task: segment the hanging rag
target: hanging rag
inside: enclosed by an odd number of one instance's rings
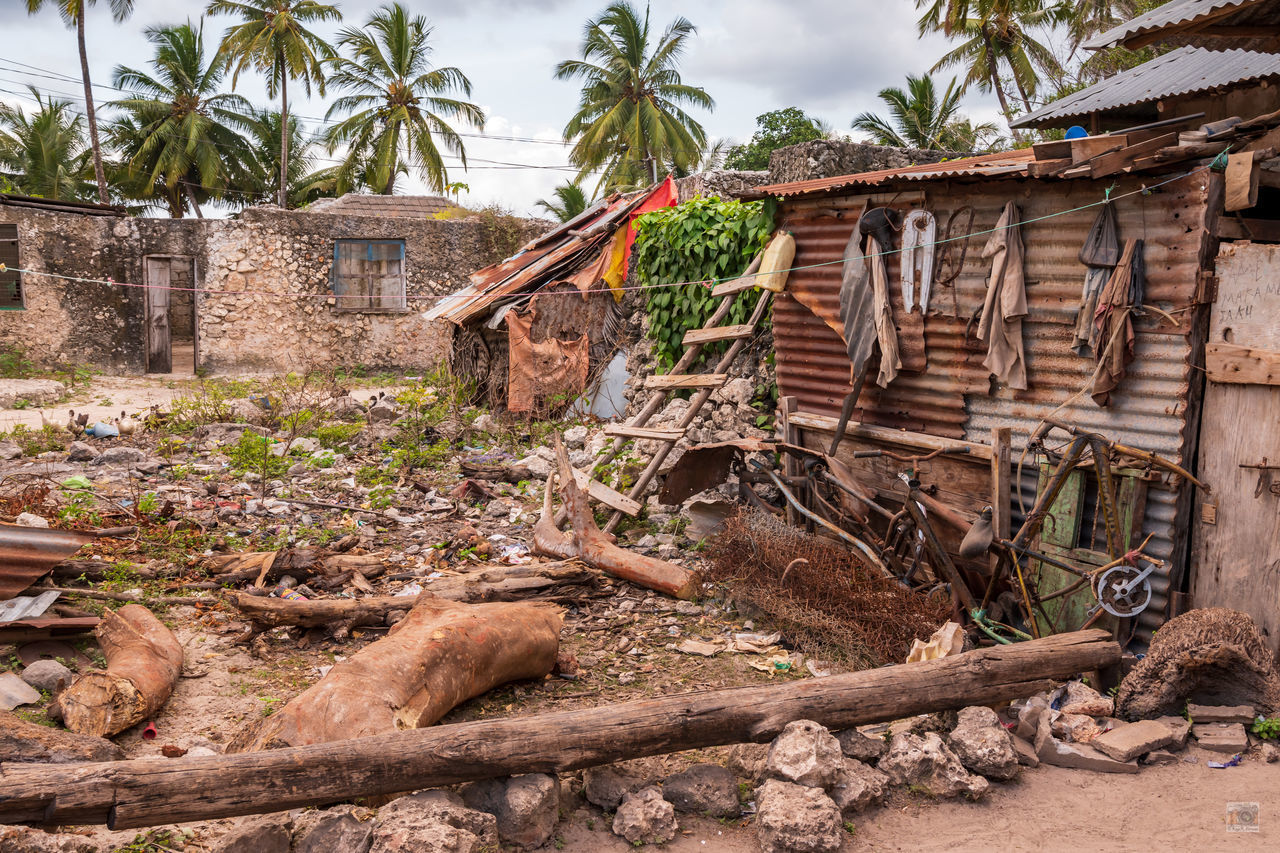
[[[563,340],[552,338],[542,342],[534,342],[531,329],[538,312],[530,311],[526,315],[512,309],[505,316],[509,334],[508,409],[512,412],[525,412],[534,410],[535,406],[557,400],[573,400],[585,390],[589,364],[589,336],[585,333],[577,340]]]
[[[881,348],[881,358],[877,384],[885,388],[896,376],[901,366],[888,292],[888,278],[880,241],[871,234],[864,235],[861,228],[855,228],[845,248],[840,303],[840,315],[843,322],[843,334],[851,364],[851,377],[855,383],[863,372],[876,344]]]
[[[1108,406],[1134,355],[1135,335],[1132,317],[1145,294],[1145,267],[1143,259],[1143,240],[1131,239],[1126,242],[1123,255],[1099,296],[1094,321],[1097,333],[1097,364],[1092,393],[1093,400],[1100,406]]]
[[[992,264],[981,320],[978,329],[978,338],[986,342],[988,347],[983,365],[1000,380],[1013,389],[1024,390],[1028,387],[1022,332],[1023,317],[1028,315],[1023,264],[1024,252],[1020,234],[1019,211],[1013,202],[1008,201],[982,253],[983,258],[991,258]]]
[[[900,274],[904,308],[908,312],[913,312],[918,304],[922,316],[927,314],[932,285],[936,237],[936,220],[928,210],[916,209],[907,214],[903,229],[900,268]]]
[[[1088,357],[1097,352],[1097,328],[1094,321],[1099,293],[1109,278],[1120,257],[1116,218],[1112,204],[1108,201],[1100,209],[1079,253],[1079,259],[1087,268],[1079,307],[1077,312],[1071,349],[1078,355]]]

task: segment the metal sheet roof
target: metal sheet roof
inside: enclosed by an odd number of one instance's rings
[[[763,186],[744,196],[749,198],[771,196],[777,196],[785,198],[838,190],[858,186],[874,186],[898,179],[920,181],[957,177],[1021,177],[1026,175],[1028,164],[1036,159],[1033,150],[1028,148],[1017,150],[987,154],[947,161],[804,181]]]
[[[1085,48],[1097,50],[1121,44],[1127,47],[1141,47],[1152,43],[1252,49],[1274,48],[1275,35],[1219,31],[1215,33],[1202,31],[1206,27],[1273,27],[1280,19],[1280,3],[1275,0],[1174,0],[1111,29],[1083,44]]]
[[[52,529],[25,527],[2,524],[0,528],[0,600],[6,600],[20,593],[59,562],[68,558],[85,545],[95,540],[95,536],[91,533]]]
[[[1174,96],[1208,91],[1237,83],[1280,76],[1280,55],[1243,50],[1216,51],[1193,47],[1182,47],[1047,105],[1014,121],[1012,127],[1051,127],[1064,126],[1093,113],[1110,111]]]

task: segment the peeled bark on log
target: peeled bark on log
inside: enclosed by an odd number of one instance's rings
[[[726,744],[769,741],[794,719],[809,719],[834,730],[970,705],[986,705],[1034,694],[1076,674],[1117,664],[1121,651],[1108,632],[1092,630],[967,652],[939,659],[785,683],[704,691],[549,714],[462,723],[333,743],[239,755],[170,759],[149,759],[64,767],[0,765],[0,823],[103,824],[119,829],[268,812],[523,773],[559,773],[621,760]]]
[[[117,611],[105,613],[96,630],[97,639],[107,661],[107,671],[91,671],[79,677],[58,698],[65,726],[73,732],[106,737],[116,734],[151,717],[167,701],[175,686],[183,667],[183,649],[171,631],[144,606],[128,603]]]
[[[568,531],[558,530],[552,503],[552,490],[556,477],[549,477],[546,484],[542,514],[534,529],[533,548],[536,553],[563,559],[577,558],[596,568],[627,581],[682,599],[694,599],[701,581],[696,573],[669,562],[634,553],[616,545],[615,537],[601,530],[596,524],[585,494],[576,485],[568,458],[560,438],[555,435],[558,469],[558,478],[567,513]]]
[[[430,726],[458,704],[509,681],[538,678],[550,673],[556,662],[562,618],[559,608],[546,604],[495,604],[467,605],[421,596],[407,615],[388,634],[332,668],[320,681],[285,705],[281,710],[238,735],[228,747],[228,752],[243,752],[337,741]]]
[[[256,581],[269,560],[270,565],[265,576],[267,580],[277,580],[287,573],[302,581],[313,577],[336,578],[352,571],[358,571],[366,578],[378,578],[385,570],[385,565],[378,555],[333,553],[320,548],[294,548],[273,552],[248,552],[226,555],[215,555],[207,561],[214,579],[220,583],[240,583],[246,581]]]
[[[227,600],[251,622],[255,631],[262,631],[281,626],[322,627],[354,627],[385,624],[386,616],[396,610],[410,610],[421,596],[406,597],[384,596],[359,599],[331,599],[300,601],[252,595],[237,591],[228,591]],[[429,593],[422,593],[427,598],[434,597]]]
[[[123,759],[125,754],[119,746],[104,738],[79,734],[28,722],[8,712],[0,712],[0,764],[13,762],[62,764],[71,763],[111,761]]]

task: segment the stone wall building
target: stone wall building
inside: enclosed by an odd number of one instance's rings
[[[22,347],[30,359],[42,365],[74,364],[121,372],[272,371],[343,365],[384,369],[429,370],[449,352],[450,326],[426,321],[421,315],[436,298],[462,287],[472,271],[512,253],[547,227],[542,221],[498,217],[432,218],[442,199],[360,197],[334,200],[316,212],[251,207],[234,219],[176,220],[129,217],[119,208],[0,196],[0,262],[24,272],[0,274],[0,348]]]

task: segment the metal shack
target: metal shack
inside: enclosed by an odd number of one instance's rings
[[[774,307],[776,373],[790,440],[826,450],[851,383],[851,363],[839,327],[842,259],[863,210],[878,207],[932,215],[932,240],[915,239],[915,252],[904,252],[900,230],[885,258],[889,294],[904,367],[886,387],[877,387],[875,355],[838,455],[889,505],[903,500],[902,463],[885,458],[856,458],[858,450],[889,448],[902,455],[921,455],[945,446],[968,449],[920,463],[920,480],[935,487],[938,499],[970,514],[999,501],[992,483],[1008,483],[1013,530],[1034,501],[1044,475],[1034,453],[1025,453],[1029,437],[1045,418],[1057,419],[1164,457],[1193,471],[1212,490],[1206,494],[1184,478],[1148,466],[1118,473],[1130,478],[1126,501],[1133,518],[1129,548],[1152,533],[1146,552],[1167,563],[1153,575],[1151,603],[1123,629],[1143,639],[1167,618],[1192,606],[1227,605],[1250,612],[1276,644],[1280,639],[1280,475],[1271,487],[1270,471],[1280,465],[1280,250],[1258,242],[1280,239],[1280,191],[1257,186],[1256,173],[1268,151],[1250,159],[1256,204],[1224,216],[1224,171],[1201,147],[1168,153],[1179,141],[1150,134],[1056,143],[1058,151],[1028,149],[899,169],[761,187],[756,194],[780,199],[779,224],[796,237],[795,269]],[[1079,256],[1104,201],[1110,199],[1121,247],[1130,237],[1142,239],[1147,287],[1133,316],[1133,357],[1107,406],[1096,404],[1090,393],[1096,360],[1072,349],[1087,268]],[[1026,309],[1021,325],[1027,388],[1016,391],[983,366],[989,346],[976,335],[993,263],[983,252],[1009,202],[1015,204],[1023,248]],[[1083,475],[1062,515],[1052,518],[1044,536],[1064,554],[1084,555],[1102,538],[1096,485]],[[919,268],[923,253],[932,265],[930,293],[915,319],[904,310],[903,263]],[[1257,348],[1272,367],[1242,381],[1216,348]],[[1010,428],[1010,459],[992,461],[999,428]],[[1209,343],[1211,376],[1223,382],[1206,382],[1205,354]],[[1228,242],[1252,234],[1255,243]]]

